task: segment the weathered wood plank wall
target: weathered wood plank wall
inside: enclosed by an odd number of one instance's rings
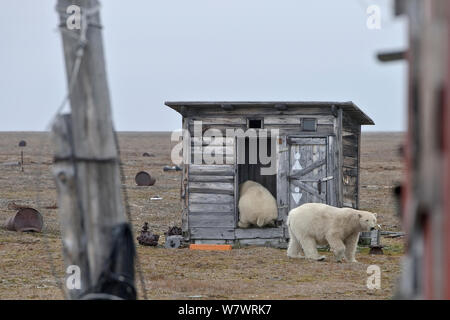
[[[268,241],[283,242],[288,236],[285,223],[289,208],[289,184],[288,180],[290,155],[287,137],[311,138],[324,137],[327,165],[322,174],[334,178],[326,182],[326,197],[320,200],[339,207],[345,203],[358,208],[360,125],[355,123],[341,108],[291,107],[281,112],[270,108],[248,106],[230,111],[218,108],[187,108],[184,112],[183,128],[189,131],[191,138],[183,144],[190,151],[184,151],[184,158],[191,161],[183,170],[182,192],[186,197],[183,203],[183,231],[187,231],[191,240],[204,243],[221,241],[227,243],[236,239],[244,243],[252,243],[252,239],[264,243]],[[237,161],[239,144],[234,137],[227,136],[227,129],[245,131],[247,127],[247,119],[252,117],[261,119],[263,129],[279,129],[279,135],[273,143],[276,154],[277,174],[274,178],[272,191],[276,196],[279,213],[279,226],[272,228],[237,229],[238,215],[237,206],[239,194],[238,184],[254,176],[260,180],[251,169],[238,171]],[[205,151],[212,155],[223,154],[223,164],[206,164],[205,159],[193,165],[195,157]],[[317,124],[315,132],[302,131],[302,118],[315,118]],[[201,132],[195,132],[195,121],[202,121]],[[206,132],[210,135],[206,137],[198,137]]]
[[[342,139],[343,161],[342,167],[343,201],[343,205],[355,208],[359,208],[359,174],[360,152],[360,134],[361,126],[355,123],[353,119],[346,114],[344,114],[343,119]]]

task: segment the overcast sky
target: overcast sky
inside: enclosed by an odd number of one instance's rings
[[[406,19],[393,17],[391,1],[349,0],[129,0],[103,0],[101,13],[109,84],[116,129],[123,131],[165,131],[177,129],[181,124],[181,117],[163,104],[167,100],[292,100],[353,101],[375,121],[376,126],[364,127],[366,131],[399,131],[405,128],[405,116],[407,68],[405,62],[382,64],[375,59],[376,52],[407,47]],[[44,130],[65,94],[66,85],[60,36],[57,30],[56,0],[1,0],[0,23],[0,131],[33,131]],[[381,8],[381,30],[369,30],[366,25],[367,17],[366,8],[371,4],[379,4]]]

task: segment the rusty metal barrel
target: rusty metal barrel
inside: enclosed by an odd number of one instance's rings
[[[141,171],[137,173],[135,177],[135,181],[138,186],[151,186],[155,184],[156,180],[155,178],[151,177],[151,175],[144,171]]]
[[[6,228],[11,231],[28,232],[32,231],[35,232],[41,232],[43,227],[43,218],[41,214],[36,210],[32,208],[22,208],[17,211],[15,215],[7,220],[6,224]]]

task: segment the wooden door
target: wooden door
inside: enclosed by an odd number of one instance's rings
[[[289,184],[288,188],[289,194],[289,211],[305,203],[315,202],[318,203],[327,203],[327,182],[334,177],[327,176],[327,138],[288,138],[289,156],[289,171],[288,178]]]

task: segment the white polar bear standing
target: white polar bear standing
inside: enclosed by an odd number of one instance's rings
[[[272,224],[273,226],[276,219],[277,219],[278,213],[276,201],[272,194],[263,186],[255,181],[247,180],[239,186],[239,192],[240,194],[238,206],[239,210],[239,219],[238,226],[241,228],[247,228],[251,225],[255,225],[261,227]]]
[[[317,245],[325,245],[328,243],[338,262],[340,263],[344,257],[348,262],[356,262],[355,255],[358,240],[360,232],[373,230],[376,226],[376,214],[370,212],[352,209],[353,208],[338,208],[319,203],[306,203],[290,211],[288,217],[287,222],[290,238],[287,255],[293,258],[307,258],[317,260],[324,260],[325,256],[320,256],[317,251]],[[304,256],[301,253],[303,248]]]

